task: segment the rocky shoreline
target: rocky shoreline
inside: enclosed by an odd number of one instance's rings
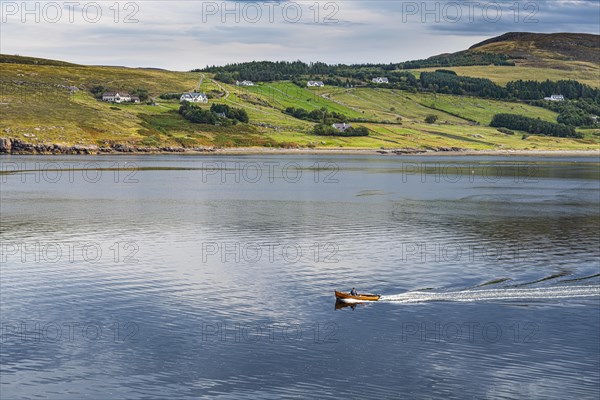
[[[208,152],[215,152],[214,148],[194,148],[172,147],[145,147],[133,146],[119,143],[108,146],[86,145],[77,145],[69,146],[57,144],[37,144],[27,143],[19,139],[5,138],[0,138],[0,154],[29,155],[34,154],[45,155],[82,155],[105,154],[132,153],[180,153],[191,152],[195,153]]]
[[[403,155],[482,155],[487,156],[510,155],[565,156],[600,156],[600,150],[485,150],[475,150],[453,147],[432,147],[425,149],[406,148],[400,149],[362,149],[340,148],[301,148],[235,147],[231,148],[199,147],[190,148],[166,146],[162,147],[144,147],[118,143],[103,146],[91,145],[76,145],[70,146],[58,144],[34,144],[25,142],[19,139],[11,138],[0,138],[0,154],[23,155],[88,155],[111,154],[170,154],[174,153],[187,154],[233,154],[342,154]]]
[[[369,152],[375,154],[422,154],[430,152],[462,152],[466,149],[444,147],[427,149],[363,149],[323,149],[301,148],[288,149],[284,148],[224,148],[202,147],[187,148],[181,147],[143,147],[120,143],[112,144],[108,146],[86,145],[78,145],[68,146],[57,144],[34,144],[25,142],[19,139],[9,138],[0,138],[0,154],[29,155],[83,155],[133,153],[150,153],[154,154],[167,153],[212,153],[216,152],[227,153],[254,152],[258,153],[283,152],[312,152],[316,153],[332,151],[339,152]]]

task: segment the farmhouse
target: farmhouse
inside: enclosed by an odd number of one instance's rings
[[[191,92],[189,93],[183,93],[180,98],[180,102],[182,102],[186,101],[192,103],[208,103],[208,98],[206,94],[204,93]]]
[[[544,100],[549,101],[563,101],[565,100],[563,95],[556,95],[554,94],[549,97],[545,97]]]
[[[375,77],[377,78],[373,78],[372,81],[373,83],[382,84],[388,84],[389,82],[388,78],[386,77]]]
[[[349,123],[345,123],[345,122],[343,123],[336,123],[332,124],[332,127],[342,132],[352,127],[353,126]]]
[[[236,85],[239,86],[252,86],[256,85],[251,81],[245,80],[243,81],[236,81]]]
[[[131,102],[132,98],[128,92],[104,92],[102,96],[102,101],[117,103],[127,102]],[[135,97],[137,98],[137,102],[139,102],[139,98]]]
[[[307,87],[324,87],[324,83],[321,81],[308,81],[307,83]]]

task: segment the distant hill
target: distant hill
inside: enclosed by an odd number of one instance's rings
[[[0,54],[0,63],[6,63],[32,65],[62,66],[77,66],[77,64],[61,61],[39,58],[23,56],[16,55]]]
[[[595,87],[600,87],[600,35],[577,33],[553,33],[549,34],[522,32],[511,32],[485,40],[472,46],[468,49],[454,53],[437,55],[424,60],[419,60],[403,63],[406,65],[417,66],[420,71],[431,71],[437,68],[450,68],[459,75],[491,79],[496,83],[503,85],[516,79],[531,80],[552,80],[573,79]]]
[[[500,36],[489,39],[471,46],[469,50],[479,52],[502,54],[518,59],[522,59],[525,64],[542,64],[546,66],[561,61],[576,61],[600,64],[600,35],[576,33],[553,33],[549,34],[522,32],[510,32]]]

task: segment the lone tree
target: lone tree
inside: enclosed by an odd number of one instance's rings
[[[431,124],[435,123],[438,119],[438,116],[431,114],[433,115],[429,115],[425,118],[425,122]]]

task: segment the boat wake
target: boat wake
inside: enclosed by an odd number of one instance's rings
[[[550,300],[595,297],[600,297],[600,285],[591,285],[589,286],[574,286],[531,288],[518,288],[488,289],[453,291],[442,292],[424,291],[410,291],[401,294],[382,296],[378,302],[405,303],[415,303],[439,301],[452,302],[473,302],[496,301]]]

